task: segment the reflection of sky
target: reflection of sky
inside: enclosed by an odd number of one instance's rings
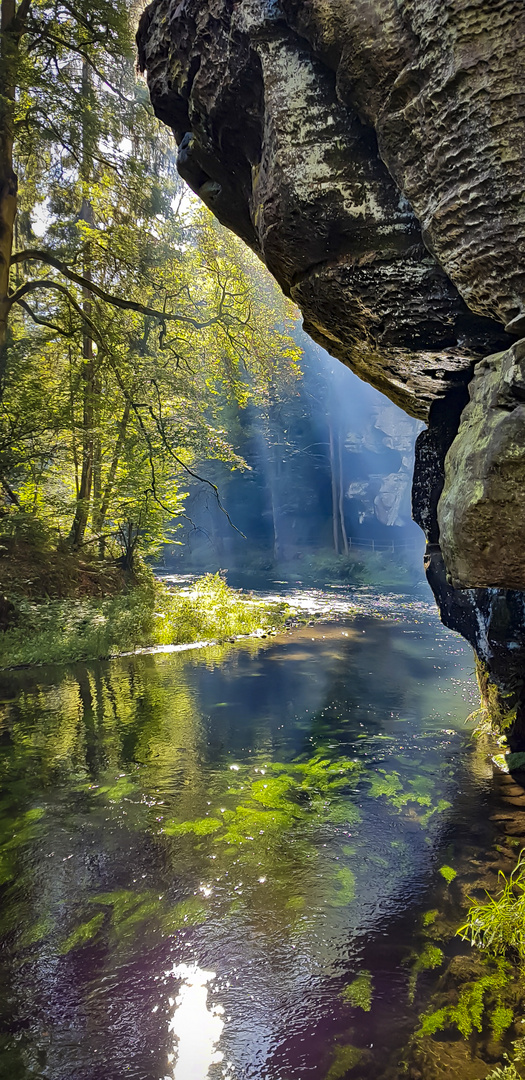
[[[303,627],[292,635],[184,655],[133,658],[57,674],[57,668],[9,674],[3,697],[13,699],[23,680],[24,693],[8,704],[14,741],[1,746],[11,782],[19,785],[22,766],[31,780],[28,809],[40,791],[48,809],[34,851],[36,915],[48,905],[59,927],[64,924],[64,901],[72,928],[78,910],[107,912],[100,937],[63,957],[56,955],[56,936],[38,944],[33,960],[16,969],[17,992],[39,1021],[24,1038],[31,1054],[41,1032],[51,1032],[43,1074],[57,1080],[93,1080],[93,1070],[111,1080],[295,1080],[325,1078],[336,1039],[361,1045],[393,1047],[406,1006],[407,958],[421,905],[438,906],[442,880],[435,867],[457,864],[456,825],[467,843],[479,817],[479,784],[485,776],[463,773],[464,715],[474,707],[465,700],[472,655],[461,639],[442,628],[425,600],[338,589],[335,599],[337,622]],[[357,789],[343,796],[360,811],[361,820],[317,823],[307,812],[279,842],[266,848],[258,830],[246,845],[226,844],[222,834],[169,836],[165,820],[190,821],[247,803],[251,784],[273,775],[268,764],[321,753],[359,759],[364,769]],[[442,798],[455,805],[420,824],[428,806],[394,805],[370,793],[371,778],[398,773],[404,790],[428,777],[434,805]],[[363,969],[372,972],[375,999],[371,1013],[352,1015],[340,992]],[[146,912],[143,922],[91,904],[114,890],[135,892]],[[207,917],[169,932],[162,923],[171,906],[189,898],[202,901]],[[340,868],[352,868],[356,879],[356,898],[345,906],[338,902]],[[71,761],[70,785],[53,785],[46,779]],[[19,1007],[10,996],[8,1022],[19,1026]],[[158,913],[148,907],[156,892],[160,896]],[[124,779],[123,794],[116,799],[117,777]],[[89,776],[77,791],[80,768]]]
[[[173,1080],[207,1080],[211,1066],[222,1062],[223,1054],[216,1049],[224,1027],[222,1016],[224,1011],[220,1004],[208,1008],[208,991],[207,984],[216,978],[215,972],[203,970],[196,965],[181,964],[173,969],[171,973],[175,978],[182,979],[182,985],[174,1003],[175,1009],[168,1029],[175,1035],[177,1041],[174,1053],[169,1059],[175,1058]]]

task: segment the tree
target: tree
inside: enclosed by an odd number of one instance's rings
[[[10,505],[41,507],[74,548],[120,530],[119,513],[139,515],[133,526],[138,537],[147,534],[138,521],[154,512],[165,521],[181,511],[180,478],[195,476],[194,460],[217,457],[242,466],[219,423],[223,399],[244,401],[275,374],[276,362],[298,358],[290,333],[290,310],[252,257],[188,198],[176,174],[172,146],[153,118],[144,85],[133,71],[130,18],[125,4],[22,0],[18,8],[5,1],[2,7],[2,68],[0,85],[4,136],[0,149],[2,188],[0,331],[0,482]]]

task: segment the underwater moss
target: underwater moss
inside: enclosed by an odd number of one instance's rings
[[[97,795],[106,795],[109,801],[118,802],[132,795],[136,790],[136,785],[130,781],[128,777],[124,776],[118,778],[114,785],[106,785],[98,787],[95,793]]]
[[[60,948],[60,954],[68,954],[72,949],[85,945],[95,937],[103,923],[105,917],[103,913],[99,913],[88,921],[83,923],[73,931],[63,943]]]
[[[424,1014],[420,1017],[421,1025],[416,1036],[432,1035],[451,1026],[455,1026],[463,1037],[468,1038],[475,1029],[481,1034],[485,1011],[491,1024],[494,1014],[502,1007],[499,1003],[492,1010],[486,1002],[486,995],[491,993],[499,996],[499,991],[506,985],[509,966],[506,962],[499,960],[493,972],[463,986],[459,993],[457,1004],[443,1008],[431,1013]],[[502,1017],[500,1012],[499,1023],[501,1023]]]
[[[337,1047],[335,1051],[332,1063],[326,1075],[325,1080],[342,1080],[350,1070],[356,1067],[360,1062],[363,1056],[363,1052],[358,1048],[351,1045]]]
[[[354,900],[356,892],[355,874],[348,867],[344,867],[336,872],[335,877],[337,888],[330,898],[330,905],[333,907],[339,907],[346,906]]]
[[[343,1000],[356,1008],[360,1008],[367,1013],[371,1010],[372,1000],[372,977],[369,971],[364,970],[358,974],[351,984],[345,987],[341,995]]]
[[[178,822],[173,820],[163,823],[162,831],[167,835],[172,836],[192,834],[199,836],[209,835],[216,832],[223,827],[223,822],[217,818],[209,817],[202,818],[183,822]]]
[[[439,914],[438,909],[433,909],[424,913],[422,917],[422,922],[423,928],[433,924],[436,920]]]
[[[419,974],[427,970],[432,970],[438,967],[443,963],[444,955],[442,950],[428,941],[422,951],[416,958],[412,966],[408,989],[408,995],[409,1003],[413,1004]]]
[[[448,885],[456,878],[457,872],[449,866],[445,865],[443,867],[439,868],[439,872],[443,878],[444,878]]]
[[[402,784],[399,778],[399,774],[396,772],[387,773],[386,770],[380,769],[377,774],[369,778],[370,789],[369,790],[369,796],[376,797],[385,796],[390,799],[398,795],[402,790]]]

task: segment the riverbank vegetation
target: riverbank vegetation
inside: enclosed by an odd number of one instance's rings
[[[80,597],[36,602],[22,597],[15,609],[15,623],[0,636],[0,669],[28,665],[98,659],[139,649],[158,648],[208,641],[220,641],[257,632],[267,633],[282,629],[295,614],[287,604],[257,600],[230,589],[220,575],[205,575],[187,588],[174,590],[157,581],[146,567],[141,567],[126,585],[115,589],[113,595]]]

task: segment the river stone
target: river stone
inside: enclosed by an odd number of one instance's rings
[[[452,584],[456,588],[498,586],[525,590],[525,338],[506,351],[489,357],[478,366],[470,387],[470,401],[462,414],[459,429],[445,459],[445,482],[438,509],[441,548]]]

